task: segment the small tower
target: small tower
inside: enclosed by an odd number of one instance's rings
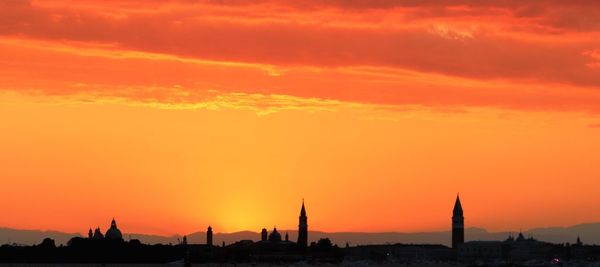
[[[298,239],[297,244],[299,248],[306,248],[308,244],[308,228],[306,212],[304,202],[304,200],[302,200],[302,205],[300,213],[299,220]]]
[[[186,235],[184,235],[181,243],[183,245],[187,245],[188,244]]]
[[[267,232],[266,228],[263,228],[261,232],[261,241],[267,241],[268,236],[268,232]]]
[[[457,195],[453,211],[452,224],[452,248],[456,249],[459,246],[464,243],[464,220],[463,211],[459,196]]]
[[[289,242],[289,237],[288,232],[286,232],[285,239],[286,242]]]
[[[99,227],[97,227],[94,232],[93,238],[96,239],[104,239],[104,236],[101,231]]]
[[[209,224],[209,226],[207,230],[207,235],[206,239],[207,241],[207,245],[210,247],[212,247],[213,243],[213,233],[212,228]]]
[[[93,232],[91,228],[89,228],[88,234],[88,238],[91,239],[93,238]]]

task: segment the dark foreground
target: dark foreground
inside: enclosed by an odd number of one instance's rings
[[[119,240],[74,238],[65,246],[56,246],[52,240],[46,239],[41,244],[32,246],[4,245],[0,247],[0,266],[408,266],[440,267],[495,266],[532,267],[537,266],[600,266],[600,247],[579,245],[557,244],[530,241],[516,242],[467,242],[455,250],[442,245],[406,245],[402,244],[357,246],[340,248],[327,239],[322,239],[304,248],[298,247],[295,243],[286,241],[270,242],[243,240],[226,246],[198,245],[200,244],[154,245],[143,244],[136,240],[126,241]]]

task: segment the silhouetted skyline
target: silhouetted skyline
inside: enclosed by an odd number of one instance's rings
[[[22,246],[6,244],[0,247],[0,262],[18,263],[22,262],[53,263],[156,263],[179,262],[185,264],[214,262],[227,263],[237,263],[252,262],[256,263],[309,262],[313,264],[370,261],[378,263],[393,263],[399,261],[436,261],[465,264],[483,262],[500,266],[513,263],[529,264],[532,260],[554,264],[585,261],[591,263],[600,260],[600,246],[583,244],[579,235],[574,243],[554,244],[537,240],[532,236],[527,237],[521,232],[515,235],[511,233],[503,241],[488,240],[465,241],[465,230],[464,211],[458,194],[452,210],[451,227],[448,238],[452,239],[452,246],[448,247],[438,244],[399,244],[352,245],[347,240],[342,248],[327,237],[308,243],[309,238],[307,210],[303,199],[299,214],[298,242],[291,241],[287,230],[284,239],[275,226],[270,233],[264,227],[260,234],[260,240],[243,239],[228,243],[223,240],[220,246],[214,244],[212,225],[207,227],[205,242],[200,244],[189,241],[185,234],[176,244],[158,245],[147,245],[136,239],[125,240],[114,217],[104,235],[98,226],[94,231],[89,227],[88,238],[72,237],[65,246],[57,246],[55,240],[45,237],[38,246]]]
[[[429,266],[422,261],[441,263],[442,267],[487,266],[600,265],[600,180],[600,1],[408,0],[254,0],[84,1],[0,0],[0,244],[0,263],[152,263],[188,265],[197,263],[338,264],[358,265]]]

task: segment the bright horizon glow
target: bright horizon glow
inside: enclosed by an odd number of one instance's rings
[[[3,180],[0,227],[86,233],[89,226],[105,228],[114,216],[124,232],[170,235],[203,231],[210,223],[216,232],[255,231],[265,228],[296,229],[302,197],[306,200],[309,231],[410,232],[448,230],[455,195],[460,191],[467,227],[482,227],[492,231],[512,230],[600,221],[598,186],[600,169],[600,25],[589,18],[600,16],[598,3],[550,1],[547,5],[465,0],[459,3],[440,0],[409,4],[401,1],[308,2],[303,6],[290,1],[213,2],[116,0],[117,1],[6,1],[0,3],[0,176]]]

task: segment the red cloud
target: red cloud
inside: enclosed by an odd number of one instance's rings
[[[273,15],[270,22],[268,15],[258,18],[239,18],[234,7],[227,9],[224,16],[217,13],[220,9],[213,9],[211,14],[197,7],[191,11],[184,9],[138,13],[128,10],[123,13],[109,14],[88,9],[76,9],[65,7],[35,7],[19,1],[3,2],[0,33],[7,35],[23,35],[43,39],[114,43],[128,49],[166,53],[195,58],[286,65],[339,66],[363,65],[397,67],[474,78],[528,79],[596,86],[600,85],[600,74],[586,67],[587,62],[580,52],[599,45],[599,41],[584,38],[580,41],[572,41],[543,38],[531,33],[511,32],[506,29],[527,21],[500,21],[498,25],[488,25],[486,21],[467,20],[458,25],[442,20],[431,19],[418,27],[405,26],[395,27],[369,22],[378,14],[365,13],[348,21],[346,25],[338,26],[326,16],[339,19],[338,11],[322,12],[324,25],[313,23],[309,13],[296,13],[288,18]],[[466,26],[472,38],[466,39],[449,38],[432,30],[440,23],[451,32]],[[398,16],[391,12],[389,22],[405,23],[400,17],[413,13],[408,11]],[[441,5],[444,1],[432,1],[418,5],[422,11],[432,11],[422,5]],[[259,14],[266,12],[264,6],[244,7],[244,9],[256,8]],[[378,1],[368,5],[390,5],[396,2]],[[367,5],[362,1],[353,1],[344,5]],[[404,6],[413,5],[413,1],[400,1]],[[505,30],[498,34],[495,29]]]
[[[171,1],[165,4],[161,1],[91,1],[74,3],[10,1],[0,2],[0,34],[52,41],[73,41],[97,44],[111,44],[111,48],[176,55],[184,58],[267,64],[282,67],[315,67],[334,70],[341,67],[368,66],[468,78],[472,80],[551,84],[565,84],[595,89],[600,86],[599,68],[590,68],[590,52],[600,46],[597,17],[598,1],[547,1],[545,5],[515,1],[473,1],[310,1],[303,4],[268,1]],[[307,81],[298,87],[288,82],[279,84],[275,81],[260,83],[261,92],[389,104],[462,104],[483,103],[507,106],[533,105],[546,107],[570,105],[590,107],[598,96],[583,89],[585,93],[563,96],[555,89],[531,93],[513,88],[508,93],[499,89],[463,89],[454,85],[446,86],[442,100],[435,97],[437,88],[422,86],[411,87],[394,83],[372,84],[365,82],[346,84],[338,82],[335,88],[316,83],[307,88]],[[227,90],[253,91],[239,84]],[[141,75],[132,79],[155,79]]]

